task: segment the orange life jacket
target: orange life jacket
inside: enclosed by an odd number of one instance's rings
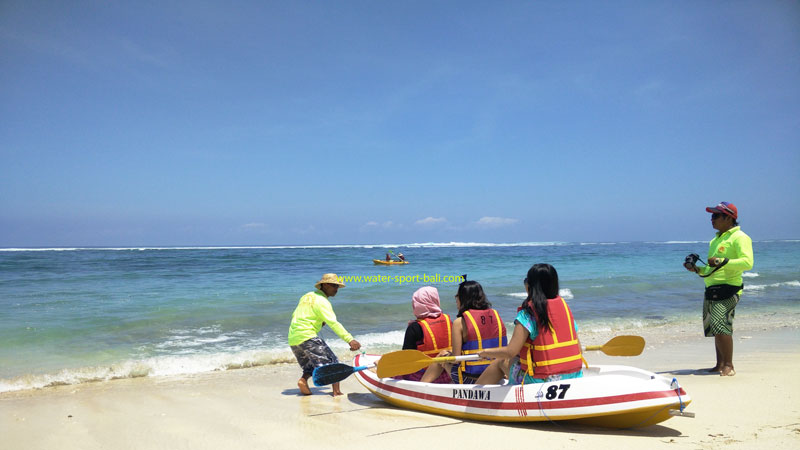
[[[478,353],[487,349],[502,347],[507,345],[507,335],[506,328],[497,311],[493,309],[485,310],[467,310],[462,314],[467,331],[467,339],[462,345],[462,354],[465,355]],[[453,381],[463,382],[462,375],[467,375],[476,379],[487,368],[491,361],[483,360],[475,361],[462,361],[458,369],[459,379]]]
[[[436,357],[441,350],[452,350],[452,338],[450,317],[446,314],[442,314],[435,318],[418,319],[417,321],[420,325],[423,331],[423,343],[417,346],[417,350],[421,351],[429,356]]]
[[[529,336],[519,354],[521,367],[530,376],[543,379],[550,375],[573,373],[581,369],[582,359],[581,350],[575,330],[573,316],[566,302],[559,296],[555,298],[547,300],[547,311],[550,323],[548,330],[538,329],[538,334],[532,341]]]

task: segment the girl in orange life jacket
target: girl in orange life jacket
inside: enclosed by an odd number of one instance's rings
[[[404,340],[403,349],[419,350],[429,356],[435,356],[443,351],[450,351],[452,347],[451,338],[451,324],[449,315],[443,313],[441,309],[438,291],[435,287],[426,286],[415,291],[412,297],[412,307],[416,320],[409,321]],[[425,368],[411,374],[399,376],[394,378],[419,382],[425,372]],[[450,383],[450,378],[444,373],[432,382],[437,383]]]
[[[497,384],[506,373],[511,384],[539,383],[581,377],[583,360],[575,322],[569,307],[559,294],[558,276],[555,268],[548,264],[535,264],[529,270],[524,282],[528,296],[519,309],[512,338],[507,347],[498,349],[491,349],[480,352],[480,356],[486,358],[501,358],[491,363],[478,380],[478,384]]]
[[[474,281],[465,281],[460,284],[455,298],[459,311],[456,319],[453,323],[452,338],[452,352],[441,352],[440,356],[468,354],[477,353],[489,348],[494,348],[506,345],[507,341],[507,335],[505,325],[496,310],[492,309],[480,284]],[[474,384],[476,380],[489,364],[489,361],[465,361],[459,364],[434,364],[429,366],[421,381],[430,382],[437,378],[444,371],[449,372],[453,383],[464,384]]]

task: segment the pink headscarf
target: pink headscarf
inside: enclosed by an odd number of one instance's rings
[[[430,317],[435,318],[442,314],[438,291],[435,287],[430,286],[426,286],[416,290],[412,297],[412,306],[414,315],[418,319],[422,319]]]

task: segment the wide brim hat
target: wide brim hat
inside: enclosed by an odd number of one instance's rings
[[[345,285],[335,273],[325,273],[322,277],[315,285],[315,289],[320,289],[322,284],[332,284],[337,285],[341,287],[345,287]]]

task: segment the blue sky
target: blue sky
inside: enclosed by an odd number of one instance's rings
[[[800,4],[794,1],[654,2],[426,2],[186,2],[24,1],[0,2],[0,246],[244,245],[431,242],[632,241],[709,239],[713,232],[703,207],[725,200],[738,205],[743,228],[755,239],[800,238]]]

